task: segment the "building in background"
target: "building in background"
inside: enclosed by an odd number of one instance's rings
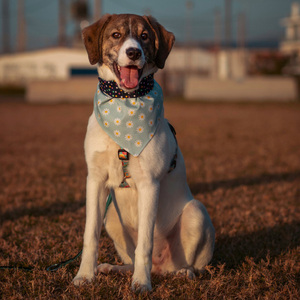
[[[59,48],[51,48],[47,49],[0,56],[0,84],[16,84],[24,86],[30,81],[43,80],[68,80],[72,75],[76,75],[79,73],[84,74],[97,74],[96,69],[89,64],[85,49],[82,49],[58,47]]]
[[[285,35],[284,39],[281,43],[280,46],[280,50],[285,53],[291,55],[295,54],[300,55],[300,4],[296,2],[292,4],[291,9],[291,15],[281,20],[281,24],[285,27]]]
[[[282,77],[283,69],[287,75],[300,75],[300,8],[299,3],[293,3],[290,16],[281,20],[286,29],[286,36],[280,45],[280,49],[247,49],[245,40],[246,26],[246,20],[243,14],[238,18],[239,30],[236,43],[230,41],[234,39],[228,34],[226,45],[222,44],[220,15],[216,20],[215,24],[216,30],[214,43],[203,44],[187,40],[183,43],[177,43],[170,53],[165,68],[157,73],[155,78],[163,88],[165,95],[179,98],[203,100],[235,100],[296,99],[294,84],[297,80]],[[93,94],[97,80],[96,66],[90,66],[80,35],[81,29],[89,24],[87,20],[89,14],[86,0],[73,0],[72,17],[77,20],[77,25],[72,43],[67,43],[64,29],[65,23],[64,14],[60,13],[61,18],[58,43],[59,47],[41,50],[0,55],[0,85],[19,85],[26,87],[27,99],[31,101],[41,101],[42,97],[49,102],[65,101],[72,93],[78,101],[88,96],[88,102]],[[66,8],[63,4],[60,8],[60,12],[64,12]],[[45,87],[53,93],[44,94]],[[300,80],[297,92],[300,96]],[[228,25],[230,19],[228,16],[225,23]],[[285,67],[289,58],[291,63]],[[74,101],[74,97],[72,96],[70,101]],[[278,89],[274,89],[274,83]],[[274,91],[271,95],[270,91]]]

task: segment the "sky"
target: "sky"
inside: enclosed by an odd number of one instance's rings
[[[219,9],[221,16],[222,36],[224,37],[224,15],[225,0],[102,0],[102,13],[118,13],[151,14],[163,25],[170,31],[174,33],[177,41],[182,43],[188,41],[205,43],[214,41],[214,19],[215,11]],[[290,15],[291,4],[298,1],[292,0],[232,0],[232,41],[236,42],[238,17],[241,13],[245,13],[246,19],[246,42],[249,46],[254,45],[266,46],[270,45],[275,46],[284,38],[284,30],[280,23],[281,19]],[[26,36],[26,50],[31,50],[56,46],[58,41],[58,0],[25,0]],[[17,4],[18,0],[9,0],[9,20],[10,28],[9,32],[10,40],[10,48],[12,52],[16,52],[17,26],[18,19],[17,14]],[[76,27],[76,24],[68,12],[67,21],[67,34],[70,43]],[[2,0],[0,0],[0,52],[3,52],[2,39],[3,32],[2,13]],[[93,9],[93,0],[88,0],[91,16]],[[69,4],[75,0],[64,0]],[[187,9],[188,2],[190,9]]]

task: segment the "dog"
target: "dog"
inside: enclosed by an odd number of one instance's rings
[[[84,147],[88,171],[86,191],[86,220],[82,258],[79,270],[73,281],[76,286],[86,281],[91,282],[97,273],[120,272],[133,271],[132,289],[137,292],[151,291],[151,273],[162,274],[168,272],[180,273],[191,278],[195,277],[195,272],[202,271],[212,258],[214,248],[215,232],[210,218],[203,204],[193,198],[187,183],[184,161],[171,126],[163,116],[162,91],[152,76],[158,69],[162,69],[175,41],[173,33],[169,32],[152,17],[128,14],[112,15],[107,14],[98,21],[83,29],[82,34],[84,44],[91,64],[97,64],[100,82],[94,99],[95,110],[89,119]],[[116,249],[124,264],[120,265],[101,264],[97,267],[98,245],[102,224],[113,241]],[[123,139],[125,144],[120,146],[117,139],[130,129],[131,121],[126,121],[131,114],[136,116],[136,123],[148,118],[141,111],[147,106],[151,118],[144,127],[137,127],[136,130],[147,130],[150,135],[149,139],[134,141],[135,137],[128,135]],[[124,111],[128,109],[123,118],[105,119],[114,110]],[[109,123],[123,130],[106,131]],[[146,95],[139,96],[142,84],[148,88]],[[106,210],[106,202],[110,193],[112,203]],[[116,87],[111,95],[111,85]],[[121,183],[126,184],[127,188],[121,187]],[[151,131],[154,121],[156,128]],[[119,99],[118,93],[124,94]],[[133,148],[140,148],[135,153]],[[104,101],[106,106],[100,107]],[[123,160],[125,154],[126,167]]]

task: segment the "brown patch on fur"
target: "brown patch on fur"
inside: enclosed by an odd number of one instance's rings
[[[113,71],[112,65],[117,59],[118,53],[120,48],[126,39],[130,36],[138,41],[143,49],[147,64],[153,63],[159,68],[163,68],[166,60],[171,50],[175,39],[173,34],[169,32],[152,17],[148,16],[141,17],[141,16],[129,14],[111,15],[107,14],[98,21],[85,28],[82,33],[83,41],[87,51],[90,63],[94,64],[98,63],[107,65]],[[121,35],[120,39],[114,39],[111,35],[115,32],[119,32]],[[149,37],[146,41],[141,38],[142,33],[147,33]]]
[[[83,41],[87,51],[89,60],[92,65],[96,64],[97,62],[102,63],[102,54],[103,34],[105,30],[106,26],[112,17],[112,16],[108,14],[104,15],[101,19],[89,26],[83,29],[82,34]]]
[[[164,69],[165,62],[172,48],[175,41],[175,37],[173,33],[169,32],[161,25],[156,21],[156,19],[150,16],[144,16],[143,18],[147,21],[150,26],[155,34],[156,38],[155,43],[156,51],[157,49],[156,55],[155,62],[158,68],[162,69],[163,67]]]

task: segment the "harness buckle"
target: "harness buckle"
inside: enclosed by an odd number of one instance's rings
[[[129,154],[126,150],[122,149],[119,149],[118,151],[118,155],[119,159],[123,161],[125,160],[129,160]]]

